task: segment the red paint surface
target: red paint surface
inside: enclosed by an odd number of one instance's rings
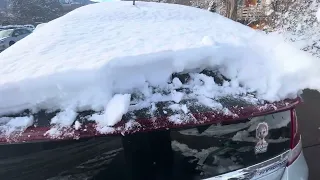
[[[232,122],[243,119],[256,116],[263,115],[295,108],[301,101],[301,98],[297,98],[269,104],[258,106],[243,107],[228,109],[233,113],[238,116],[227,115],[214,111],[210,112],[198,113],[191,114],[196,118],[194,119],[190,118],[190,120],[179,124],[175,124],[169,121],[167,117],[158,117],[154,120],[146,119],[137,119],[136,122],[137,126],[129,129],[125,129],[126,122],[122,121],[114,126],[115,131],[105,134],[101,134],[95,129],[96,123],[90,123],[82,126],[78,131],[73,128],[65,128],[62,134],[58,137],[51,137],[44,134],[52,127],[30,127],[22,133],[17,134],[13,134],[8,137],[2,136],[0,134],[0,144],[23,143],[45,141],[54,141],[76,139],[82,138],[95,137],[117,135],[125,135],[134,133],[139,132],[145,132],[157,130],[162,130],[170,128],[184,128],[197,125],[204,125],[217,123],[224,122]]]

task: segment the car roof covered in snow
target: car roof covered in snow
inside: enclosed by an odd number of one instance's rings
[[[132,2],[121,1],[115,2],[99,3],[82,7],[48,23],[0,54],[0,126],[1,134],[5,137],[15,134],[17,138],[21,137],[16,131],[36,132],[32,130],[25,130],[38,127],[37,131],[45,137],[67,138],[69,130],[76,133],[83,123],[92,121],[94,126],[92,135],[101,134],[125,133],[142,129],[135,123],[148,114],[152,121],[153,114],[159,112],[166,114],[167,120],[161,121],[162,125],[154,125],[151,120],[144,129],[155,129],[171,125],[188,125],[190,116],[200,110],[222,115],[226,119],[231,116],[235,119],[247,116],[240,109],[247,109],[248,114],[252,115],[261,111],[260,107],[274,107],[280,109],[293,106],[300,91],[312,84],[320,84],[318,80],[304,78],[307,71],[309,75],[316,72],[309,69],[310,64],[314,64],[313,59],[284,42],[278,36],[264,34],[214,13],[196,8],[172,4],[139,2],[133,7]],[[203,118],[199,118],[194,123],[203,123]],[[278,102],[279,106],[269,102]],[[40,126],[45,132],[39,131]]]

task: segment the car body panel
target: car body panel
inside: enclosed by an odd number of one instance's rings
[[[13,29],[22,28],[26,28],[30,30],[31,31],[33,31],[35,28],[35,26],[31,24],[27,25],[12,25],[4,26],[0,26],[0,32],[2,30]]]
[[[289,151],[286,152],[278,156],[264,162],[242,169],[211,178],[205,179],[208,180],[222,180],[233,179],[231,178],[242,180],[246,179],[257,180],[280,180],[285,170],[286,164],[287,164]],[[250,172],[252,173],[247,173]]]
[[[233,172],[228,173],[223,175],[211,178],[204,180],[228,180],[233,178],[239,180],[245,179],[256,180],[308,180],[309,174],[308,166],[307,165],[303,152],[301,152],[297,159],[296,159],[294,163],[287,167],[286,168],[287,159],[281,160],[280,158],[279,161],[268,166],[262,168],[258,170],[256,174],[259,174],[259,171],[263,171],[263,174],[259,175],[255,175],[247,176],[243,172],[247,169],[253,168],[251,167],[250,167]],[[266,172],[264,171],[267,169],[273,169]]]
[[[18,131],[9,136],[0,133],[0,144],[47,141],[55,141],[104,136],[117,135],[127,135],[139,132],[146,132],[158,130],[164,130],[169,128],[176,128],[191,127],[197,125],[204,125],[223,122],[236,122],[242,119],[278,112],[294,108],[302,102],[300,98],[295,99],[290,99],[279,102],[271,103],[260,105],[248,105],[242,108],[241,106],[230,108],[230,115],[225,115],[218,111],[210,111],[205,109],[201,111],[197,109],[195,112],[192,112],[192,107],[189,108],[193,118],[198,121],[184,121],[179,124],[174,123],[168,119],[170,115],[168,110],[166,115],[162,114],[154,118],[151,122],[149,117],[144,116],[143,113],[138,112],[134,114],[135,118],[136,126],[127,129],[127,123],[131,117],[124,116],[122,121],[121,121],[114,126],[114,130],[105,133],[101,133],[96,130],[96,124],[91,121],[86,121],[87,117],[95,113],[94,111],[87,111],[79,112],[78,121],[82,123],[82,127],[76,130],[72,127],[64,129],[62,133],[55,137],[48,136],[46,132],[53,127],[50,123],[50,120],[59,112],[47,113],[43,110],[33,114],[27,110],[26,111],[14,114],[10,114],[10,117],[15,117],[23,115],[31,115],[37,119],[35,124],[24,131]],[[160,112],[164,106],[162,103],[158,108]],[[233,113],[238,115],[234,117]],[[0,112],[0,116],[1,118],[1,110]],[[4,117],[7,115],[2,115]]]
[[[125,179],[125,176],[119,177],[116,172],[122,173],[126,173],[125,167],[115,163],[111,164],[113,159],[120,158],[124,153],[120,138],[110,138],[104,137],[95,139],[86,139],[75,141],[43,142],[41,143],[29,143],[10,145],[4,145],[0,146],[1,157],[0,158],[0,176],[6,177],[6,180],[26,180],[30,179],[39,180],[47,179],[52,180],[58,180],[65,179],[65,180],[80,179],[79,180],[88,178],[92,175],[96,175],[96,180],[103,180],[106,176],[109,179]],[[243,180],[247,179],[258,180],[307,180],[308,176],[308,169],[302,152],[295,162],[288,167],[286,165],[289,151],[269,160],[247,168],[242,169],[215,177],[204,180],[224,180],[233,179]],[[254,174],[245,174],[253,168],[257,168]],[[108,170],[108,165],[115,167]],[[116,171],[110,174],[109,170]],[[121,168],[117,172],[117,168]],[[263,165],[270,164],[267,166]]]
[[[60,180],[85,179],[89,176],[98,173],[95,171],[102,171],[102,174],[97,176],[95,180],[104,179],[108,175],[109,179],[116,179],[105,172],[108,171],[107,165],[117,156],[123,152],[121,145],[121,140],[112,138],[103,137],[95,139],[84,139],[76,141],[43,142],[41,143],[28,143],[9,145],[4,145],[0,146],[1,157],[0,158],[0,176],[6,177],[6,180],[26,180],[30,179],[39,180],[47,179],[52,180]],[[283,162],[287,162],[287,152],[270,160],[272,163],[265,167],[263,166],[266,162],[255,165],[259,170],[255,171],[257,175],[248,175],[244,176],[245,172],[252,167],[242,169],[215,177],[206,179],[207,180],[227,180],[232,178],[242,180],[251,177],[252,180],[308,180],[308,168],[302,152],[295,162],[288,167]],[[125,174],[124,167],[116,166],[122,169],[117,171]],[[269,172],[264,171],[269,168]],[[262,172],[259,176],[259,171]]]
[[[96,112],[92,111],[79,112],[78,120],[83,124],[79,129],[69,128],[64,128],[58,136],[48,136],[47,132],[52,128],[50,121],[58,112],[39,111],[35,113],[28,111],[9,115],[13,117],[32,115],[37,123],[25,130],[14,132],[10,134],[0,133],[0,177],[6,177],[6,180],[48,179],[52,180],[99,179],[136,180],[153,179],[158,180],[169,179],[199,180],[212,178],[219,179],[256,179],[275,178],[271,180],[279,180],[286,169],[286,165],[290,154],[291,120],[291,111],[301,102],[300,98],[258,105],[248,104],[236,105],[238,101],[231,99],[227,104],[231,114],[224,114],[217,111],[190,106],[192,121],[183,121],[180,125],[169,121],[170,111],[152,118],[142,111],[133,112],[136,119],[133,124],[130,116],[125,115],[121,121],[113,127],[115,130],[102,134],[97,131],[95,123],[87,121],[80,121]],[[266,136],[260,137],[259,124],[270,123]],[[262,152],[256,152],[256,147],[262,140],[266,140],[268,144],[267,150]],[[162,113],[167,104],[163,102],[156,105],[158,110]],[[278,121],[282,122],[280,126],[276,125]],[[128,121],[133,125],[128,128]]]
[[[289,166],[285,169],[285,171],[281,180],[308,180],[309,174],[309,170],[304,156],[303,152],[301,152],[297,159]]]
[[[112,135],[101,137],[80,138],[79,140],[70,140],[27,142],[4,144],[0,145],[0,177],[4,177],[8,180],[46,179],[55,180],[91,179],[102,180],[107,177],[111,180],[139,180],[147,179],[166,180],[170,179],[199,180],[204,179],[209,180],[224,179],[232,180],[236,179],[241,180],[249,179],[256,180],[280,180],[284,174],[290,175],[291,168],[300,166],[295,162],[290,167],[286,167],[291,151],[289,147],[290,140],[272,142],[268,137],[269,147],[268,153],[254,154],[254,147],[255,142],[233,141],[236,134],[239,130],[249,129],[254,123],[249,119],[248,124],[241,122],[234,122],[230,124],[218,126],[221,131],[216,132],[216,126],[205,127],[201,126],[197,131],[192,127],[179,128],[168,130],[161,130],[145,132],[140,132],[124,135]],[[287,137],[292,134],[285,129],[291,128],[290,124],[284,125],[283,130],[270,132],[270,136],[277,139],[279,135]],[[303,158],[298,158],[296,162],[304,162]],[[277,117],[276,113],[272,116]]]
[[[15,43],[19,41],[29,35],[32,31],[27,28],[15,28],[17,29],[13,29],[12,28],[13,32],[10,36],[4,37],[3,36],[0,40],[0,51],[2,51],[6,49],[10,46],[12,42]],[[9,30],[11,30],[10,28]]]

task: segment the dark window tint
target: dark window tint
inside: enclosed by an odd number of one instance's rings
[[[23,35],[23,31],[20,29],[16,29],[15,31],[14,29],[13,36],[13,37],[17,37],[21,35]]]
[[[30,34],[32,32],[26,29],[23,29],[21,30],[23,34]]]
[[[121,161],[115,161],[110,163],[110,170],[101,172],[99,177],[108,177],[112,179],[133,179],[137,180],[144,179],[158,179],[164,180],[171,179],[198,180],[212,177],[257,164],[268,160],[289,150],[290,146],[290,111],[287,111],[248,119],[232,123],[215,124],[185,129],[174,130],[146,133],[140,133],[122,138],[123,152],[118,158],[123,157]],[[115,177],[113,173],[120,164],[123,159],[123,173],[130,177],[122,176]],[[266,145],[266,149],[262,149],[259,145],[259,141],[265,141]]]
[[[123,136],[113,136],[98,138],[83,139],[76,141],[53,141],[32,144],[28,143],[0,147],[0,154],[4,155],[0,160],[0,176],[9,179],[30,179],[71,180],[75,179],[80,180],[88,179],[103,180],[168,180],[172,179],[195,180],[205,179],[264,162],[289,150],[290,144],[290,110],[269,115],[246,119],[231,123],[214,124],[205,126],[199,126],[181,129],[174,129],[163,131],[144,132]],[[267,148],[260,147],[257,154],[257,146],[262,139],[267,143]]]

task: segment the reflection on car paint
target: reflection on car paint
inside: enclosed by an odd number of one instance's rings
[[[106,170],[108,166],[114,158],[116,156],[122,151],[123,151],[123,148],[113,150],[103,153],[99,156],[89,160],[81,164],[75,168],[61,173],[57,176],[52,178],[46,179],[49,180],[68,180],[89,179],[93,176],[97,174],[102,170]]]

